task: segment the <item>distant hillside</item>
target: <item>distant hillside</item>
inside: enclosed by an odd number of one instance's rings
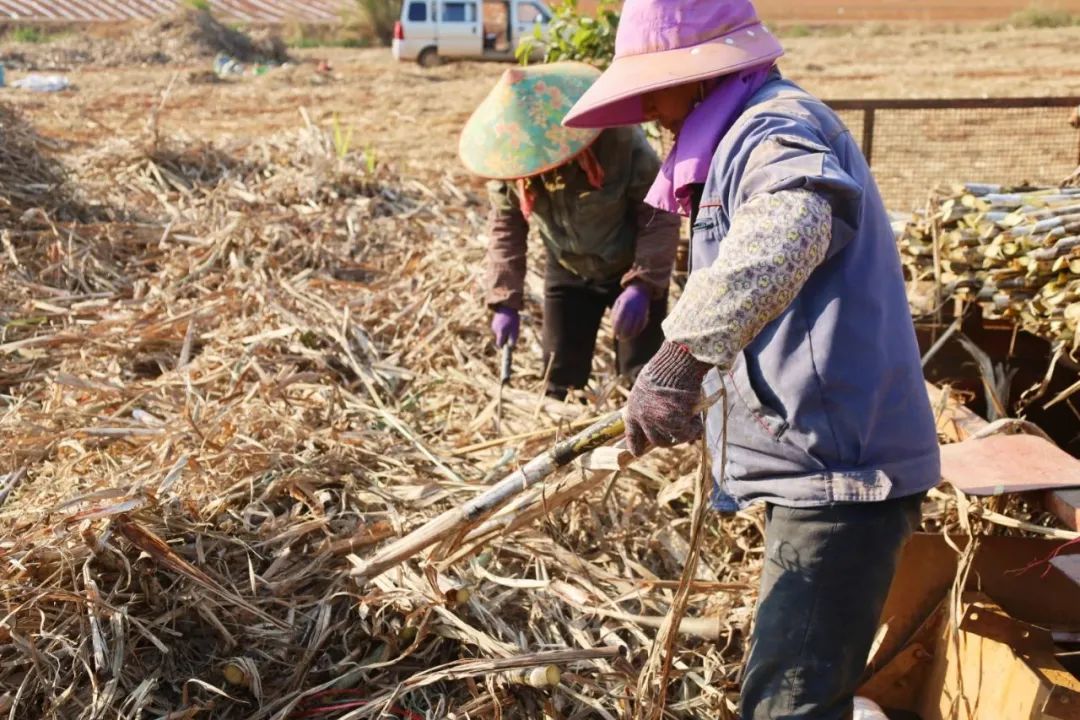
[[[0,0],[0,21],[27,22],[111,22],[156,18],[174,13],[186,4],[177,0],[80,0]],[[268,23],[298,22],[315,23],[338,21],[346,0],[209,0],[213,12],[220,17],[243,22]]]

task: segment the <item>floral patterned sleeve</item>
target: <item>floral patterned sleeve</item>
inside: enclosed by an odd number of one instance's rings
[[[729,369],[739,354],[767,324],[777,317],[790,305],[814,269],[825,259],[831,239],[832,214],[829,202],[819,194],[804,190],[786,190],[752,197],[738,209],[714,263],[707,268],[692,274],[678,303],[663,324],[666,339],[687,347],[698,360]]]

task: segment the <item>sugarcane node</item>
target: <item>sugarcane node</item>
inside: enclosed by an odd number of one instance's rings
[[[561,671],[558,666],[551,664],[543,666],[530,668],[518,668],[507,672],[503,675],[507,681],[513,684],[529,686],[538,689],[553,687],[559,684],[561,677]]]
[[[448,605],[453,606],[458,606],[466,604],[471,597],[471,591],[467,588],[453,588],[445,592],[445,600]]]
[[[559,667],[555,665],[549,665],[544,668],[535,670],[533,674],[542,673],[546,685],[552,687],[558,685],[561,680],[561,671]]]
[[[599,421],[581,433],[558,444],[551,449],[551,456],[557,467],[561,467],[586,453],[603,446],[621,435],[624,431],[624,422],[621,412],[616,412]]]
[[[238,686],[246,687],[250,684],[250,680],[246,672],[238,662],[230,661],[224,665],[222,672],[224,678],[228,684]]]
[[[490,508],[484,505],[478,504],[471,504],[464,506],[462,515],[465,521],[471,523],[486,515]]]

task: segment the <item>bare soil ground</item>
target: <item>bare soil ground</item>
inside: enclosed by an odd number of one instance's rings
[[[845,2],[828,2],[824,0],[756,0],[755,5],[763,18],[773,22],[840,22],[863,21],[890,22],[984,22],[1001,19],[1034,6],[1027,0],[984,0],[978,3],[971,0],[849,0]],[[1080,12],[1080,3],[1076,0],[1054,0],[1037,4],[1040,9]]]
[[[261,77],[206,84],[191,79],[210,67],[149,66],[109,68],[74,66],[66,72],[76,86],[72,91],[46,96],[4,90],[4,99],[24,110],[41,133],[55,141],[61,152],[82,150],[112,136],[135,134],[145,126],[152,108],[162,106],[157,120],[166,132],[180,132],[205,140],[257,137],[301,125],[301,108],[318,124],[331,124],[336,116],[342,125],[355,127],[351,143],[369,149],[379,161],[394,163],[402,172],[439,166],[456,172],[456,139],[462,124],[507,65],[461,62],[426,71],[411,63],[395,64],[387,49],[353,50],[299,50],[300,64],[275,70]],[[1067,95],[1080,93],[1080,65],[1076,61],[1076,47],[1080,46],[1080,28],[947,34],[788,38],[782,70],[824,98]],[[316,60],[329,60],[332,72],[317,73]],[[22,74],[9,70],[9,82]]]
[[[1035,6],[1044,10],[1060,10],[1080,13],[1080,0],[1048,0],[1035,4],[1027,0],[987,0],[981,3],[970,0],[948,0],[944,2],[928,0],[851,0],[839,3],[822,0],[806,0],[798,2],[791,0],[756,0],[755,4],[761,16],[768,22],[786,24],[799,23],[874,22],[952,22],[979,23],[1004,19],[1015,13]],[[587,10],[595,8],[599,0],[582,0],[578,5]]]

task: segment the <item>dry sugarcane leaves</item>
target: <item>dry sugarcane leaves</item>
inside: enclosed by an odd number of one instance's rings
[[[483,247],[478,187],[458,176],[398,177],[388,164],[371,169],[362,152],[339,153],[328,131],[307,121],[297,131],[220,146],[178,136],[115,139],[69,162],[68,185],[110,209],[112,219],[83,222],[36,195],[32,216],[13,223],[0,252],[0,359],[1,595],[0,694],[19,717],[326,718],[387,712],[402,717],[525,712],[614,717],[637,681],[660,617],[671,607],[686,539],[689,504],[659,488],[694,472],[695,451],[657,453],[639,468],[595,483],[573,469],[548,489],[574,501],[551,509],[542,495],[478,535],[449,544],[450,556],[430,569],[411,562],[361,588],[348,578],[350,555],[364,555],[455,504],[464,503],[575,425],[617,407],[610,353],[600,353],[592,404],[559,404],[543,399],[539,344],[528,327],[515,359],[515,387],[504,395],[500,444],[493,413],[499,375],[479,285]],[[691,594],[691,616],[704,618],[717,642],[687,637],[676,679],[681,713],[715,714],[738,671],[762,541],[754,521],[713,523],[704,542],[708,576]],[[559,686],[538,688],[529,678],[550,677],[561,674]],[[528,291],[529,313],[536,317],[538,296]],[[583,594],[592,613],[569,601]]]

